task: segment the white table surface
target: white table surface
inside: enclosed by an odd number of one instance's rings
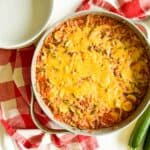
[[[134,126],[134,123],[133,123],[127,127],[116,132],[108,135],[102,136],[97,137],[99,144],[99,150],[129,150],[128,145],[128,140],[131,132]],[[54,6],[51,21],[50,19],[50,24],[52,24],[56,22],[56,21],[69,14],[72,13],[81,1],[82,0],[54,0]],[[17,148],[14,143],[13,141],[7,134],[4,130],[1,124],[0,125],[0,150],[17,150]],[[149,27],[147,25],[147,28],[149,28],[149,36],[150,35],[150,20],[145,22],[147,23],[145,24],[149,25]],[[53,150],[54,148],[52,147],[49,149]],[[114,0],[109,0],[112,1],[114,4]]]

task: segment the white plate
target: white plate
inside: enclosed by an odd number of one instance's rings
[[[52,0],[4,0],[0,0],[0,47],[5,48],[14,48],[23,47],[30,44],[31,43],[38,37],[45,28],[48,23],[52,8]]]

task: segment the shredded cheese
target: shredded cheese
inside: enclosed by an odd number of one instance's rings
[[[108,126],[112,125],[113,121],[116,122],[121,120],[121,111],[129,112],[134,108],[133,104],[137,103],[138,99],[133,93],[140,95],[141,87],[138,85],[143,85],[146,89],[149,77],[148,60],[145,54],[144,48],[140,41],[136,36],[129,28],[122,24],[114,25],[113,20],[109,18],[107,22],[100,24],[93,22],[92,26],[90,22],[92,19],[85,22],[82,27],[75,24],[74,28],[70,28],[70,24],[72,25],[75,20],[70,21],[67,26],[65,25],[64,31],[60,28],[53,32],[52,37],[45,40],[48,42],[44,48],[44,45],[41,51],[43,53],[41,61],[37,62],[38,68],[44,68],[44,77],[46,81],[44,83],[50,88],[46,98],[51,108],[56,111],[53,113],[56,114],[58,118],[58,114],[73,116],[70,120],[62,117],[59,118],[73,126],[77,126],[80,128],[97,128],[100,126]],[[101,119],[99,125],[94,125],[89,121],[95,121],[94,115],[98,115]],[[110,113],[109,116],[112,122],[107,123],[103,123],[106,113]],[[137,40],[133,41],[131,36],[133,36]],[[77,122],[79,119],[83,120],[83,122]],[[42,83],[40,87],[44,87]],[[52,41],[47,41],[51,38]],[[137,48],[137,43],[140,46]],[[87,18],[90,19],[89,15]],[[95,16],[90,16],[94,18]]]

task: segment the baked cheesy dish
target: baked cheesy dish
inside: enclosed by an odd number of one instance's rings
[[[150,72],[149,69],[149,61],[146,49],[136,34],[125,24],[111,18],[92,14],[90,15],[85,15],[67,20],[53,30],[46,38],[40,51],[36,61],[36,84],[37,90],[46,104],[50,109],[54,115],[55,119],[74,127],[81,129],[99,129],[114,126],[129,116],[133,112],[143,99],[146,93],[148,88]]]

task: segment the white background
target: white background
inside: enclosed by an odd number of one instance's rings
[[[132,123],[132,124],[125,128],[121,130],[111,134],[99,137],[97,137],[99,144],[99,149],[102,150],[129,150],[128,145],[128,140],[131,132],[134,126],[134,123]],[[50,21],[50,25],[52,24],[63,17],[68,15],[72,13],[79,4],[82,1],[80,0],[54,0],[54,6],[51,20]],[[10,137],[6,134],[2,126],[0,124],[0,150],[17,150],[17,149]],[[149,28],[149,31],[150,33],[150,20],[145,22],[149,27],[146,28]],[[114,0],[108,0],[111,1],[113,4],[114,2]],[[53,149],[52,147],[51,149]]]

